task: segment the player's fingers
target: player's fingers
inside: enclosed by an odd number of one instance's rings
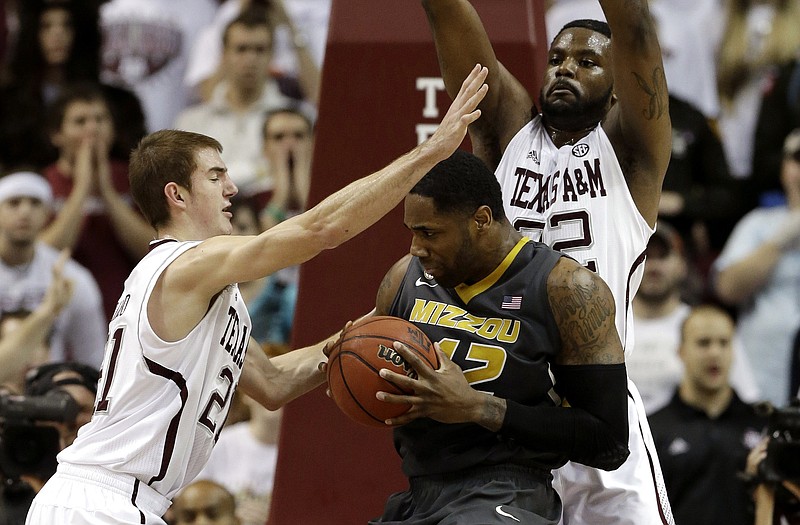
[[[334,341],[329,341],[324,345],[323,349],[323,353],[326,357],[330,357],[330,355],[332,352],[335,346],[341,342],[341,337]]]
[[[444,353],[441,349],[440,345],[437,341],[434,345],[434,350],[438,358],[439,362],[439,366],[436,371],[443,371],[446,365],[452,362],[448,356],[448,355]]]
[[[386,420],[385,423],[390,426],[400,426],[408,423],[420,417],[412,415],[410,411],[398,416]]]
[[[467,126],[476,121],[481,115],[481,110],[476,110],[473,112],[468,114],[461,117],[461,122]]]
[[[467,77],[463,81],[456,99],[457,100],[464,95],[473,93],[479,89],[486,79],[488,75],[488,68],[484,67],[479,64],[476,64]]]
[[[383,402],[394,404],[407,403],[406,396],[405,394],[393,394],[388,392],[382,391],[377,391],[375,395],[377,399]]]
[[[433,369],[418,356],[417,353],[412,350],[404,344],[398,341],[395,341],[393,347],[403,358],[407,364],[411,366],[417,373],[419,377],[430,377],[433,371]]]
[[[382,378],[389,382],[394,384],[399,387],[406,390],[414,390],[416,387],[416,381],[406,375],[397,373],[391,370],[383,368],[379,373]]]
[[[466,106],[470,108],[475,108],[485,97],[488,92],[489,87],[488,84],[483,84],[469,99]]]
[[[484,83],[488,70],[483,68],[476,73],[476,70],[464,81],[459,92],[453,101],[452,108],[459,112],[473,111],[483,99],[488,91],[488,85]]]

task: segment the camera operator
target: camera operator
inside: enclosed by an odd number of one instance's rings
[[[74,441],[79,428],[91,419],[99,374],[95,368],[78,363],[61,362],[42,365],[30,371],[25,378],[24,396],[0,396],[0,469],[3,483],[0,489],[0,525],[23,524],[30,504],[37,492],[55,471],[57,454]]]
[[[745,475],[753,490],[753,498],[755,506],[755,525],[800,525],[800,400],[796,400],[791,406],[781,409],[775,409],[768,404],[769,420],[768,435],[748,454]]]
[[[714,305],[705,304],[693,307],[683,323],[678,352],[684,366],[683,377],[670,403],[649,417],[651,427],[676,525],[752,525],[753,517],[747,484],[741,478],[749,452],[759,442],[768,419],[753,406],[742,401],[730,384],[735,328],[733,320],[726,311]]]
[[[61,450],[73,443],[80,427],[89,422],[92,416],[99,377],[99,371],[90,366],[72,362],[62,362],[43,365],[31,371],[26,378],[25,393],[31,396],[43,396],[54,390],[63,391],[70,395],[78,406],[79,410],[77,415],[72,421],[47,423],[56,427],[59,432]]]

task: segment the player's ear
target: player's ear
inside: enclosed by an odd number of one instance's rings
[[[483,204],[475,213],[473,219],[475,221],[476,227],[479,232],[485,230],[493,221],[493,215],[491,209],[487,206]]]
[[[184,195],[186,191],[183,187],[174,182],[170,182],[165,185],[164,190],[168,205],[180,207],[185,207]]]
[[[609,98],[608,109],[609,109],[617,104],[618,100],[618,98],[616,94],[612,92],[610,99]]]

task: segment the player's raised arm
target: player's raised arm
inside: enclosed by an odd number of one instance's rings
[[[624,363],[624,354],[615,325],[615,305],[613,296],[605,282],[595,273],[583,267],[572,259],[564,257],[560,259],[549,275],[548,282],[548,296],[552,312],[560,331],[562,348],[555,362],[559,365],[604,365]]]
[[[614,92],[618,101],[610,111],[605,123],[605,127],[621,161],[633,196],[643,215],[651,225],[655,224],[661,187],[671,151],[671,125],[668,110],[668,93],[661,52],[657,36],[657,29],[646,0],[599,0],[612,32],[611,42],[613,62]]]
[[[506,146],[513,136],[530,118],[531,98],[526,90],[498,61],[484,27],[476,11],[468,0],[422,0],[434,38],[441,71],[447,91],[454,98],[463,80],[469,73],[476,62],[488,66],[489,72],[486,82],[491,88],[479,107],[482,112],[482,118],[470,126],[470,134],[475,154],[484,160],[491,169],[495,169]]]
[[[400,202],[416,182],[438,162],[448,157],[460,144],[466,134],[467,126],[480,116],[477,106],[488,90],[484,82],[489,71],[477,64],[465,80],[461,90],[434,134],[427,140],[379,171],[353,182],[331,195],[309,210],[279,224],[256,237],[218,236],[204,242],[194,250],[189,251],[171,266],[180,263],[180,278],[189,290],[201,286],[214,293],[231,282],[244,282],[260,278],[282,268],[305,262],[324,250],[333,248],[347,241],[373,224]]]

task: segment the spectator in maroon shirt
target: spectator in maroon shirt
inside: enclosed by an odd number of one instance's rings
[[[138,213],[130,197],[126,163],[112,158],[109,154],[114,135],[114,126],[108,106],[101,91],[93,84],[78,84],[66,89],[52,106],[49,128],[51,142],[59,152],[58,160],[43,170],[52,188],[55,200],[56,216],[42,234],[40,239],[58,249],[72,248],[74,258],[90,270],[100,286],[106,315],[110,319],[123,288],[124,281],[137,262],[147,251],[149,242],[154,236],[153,230]]]

